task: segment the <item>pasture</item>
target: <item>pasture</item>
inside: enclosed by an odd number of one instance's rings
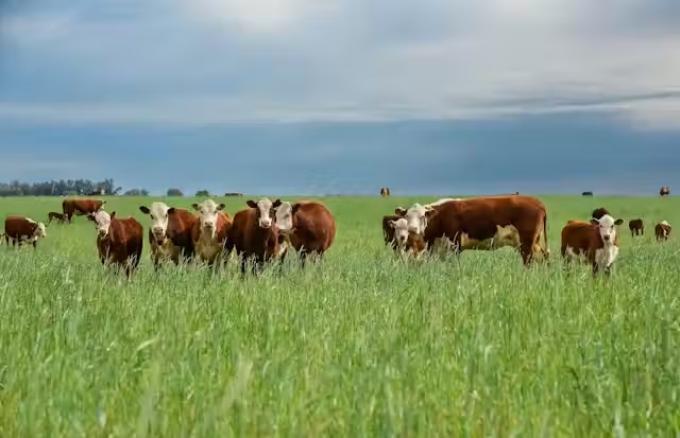
[[[680,429],[680,238],[676,233],[666,245],[654,242],[653,224],[665,218],[680,231],[680,199],[546,197],[551,262],[525,269],[518,254],[507,248],[494,253],[467,251],[459,258],[405,264],[383,245],[380,220],[397,206],[436,198],[324,198],[339,224],[337,239],[322,265],[310,265],[303,271],[290,259],[281,270],[269,268],[258,278],[240,278],[233,258],[225,271],[215,276],[206,268],[168,266],[156,274],[151,265],[147,240],[140,269],[130,281],[106,271],[97,260],[94,225],[81,216],[71,225],[52,225],[37,250],[0,248],[0,436],[420,436],[506,436],[678,435]],[[559,258],[559,233],[567,219],[588,219],[592,209],[603,205],[626,223],[620,228],[621,252],[611,278],[592,278],[589,265],[564,267]],[[61,198],[4,198],[0,200],[0,218],[15,212],[46,222],[48,210],[60,210]],[[106,208],[121,217],[133,214],[148,230],[148,219],[137,210],[153,198],[108,198]],[[635,216],[646,221],[646,235],[632,240],[626,222]],[[225,202],[230,215],[244,207],[246,198],[213,198]],[[170,206],[189,207],[194,198],[165,199]]]

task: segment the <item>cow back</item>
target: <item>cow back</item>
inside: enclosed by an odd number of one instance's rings
[[[200,222],[198,217],[190,211],[183,209],[174,209],[174,211],[168,213],[168,224],[166,233],[168,237],[176,246],[192,248],[193,246],[192,231],[196,223]]]
[[[12,238],[19,238],[22,236],[32,236],[38,226],[37,222],[28,219],[28,218],[21,216],[8,216],[5,220],[4,229],[6,235]]]
[[[302,202],[293,205],[293,231],[291,235],[291,244],[298,250],[303,247],[307,250],[312,251],[325,251],[331,246],[334,240],[336,231],[336,226],[335,221],[330,211],[323,205],[317,202]]]

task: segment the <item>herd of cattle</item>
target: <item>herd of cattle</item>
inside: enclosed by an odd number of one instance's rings
[[[257,201],[247,200],[247,208],[236,213],[233,218],[224,210],[225,206],[209,199],[192,205],[194,211],[171,207],[162,202],[140,207],[140,211],[149,217],[148,241],[151,247],[151,258],[156,269],[167,260],[177,264],[194,259],[215,267],[225,262],[234,250],[241,259],[241,273],[245,272],[251,260],[253,272],[259,271],[265,263],[276,259],[283,260],[290,249],[298,252],[303,266],[308,255],[323,256],[333,243],[336,231],[335,218],[323,204],[313,201],[285,202],[263,198]],[[427,252],[450,252],[457,254],[466,249],[491,250],[507,246],[518,249],[526,266],[535,260],[546,260],[549,255],[547,235],[547,212],[543,203],[536,198],[515,194],[461,199],[446,198],[424,205],[417,203],[408,208],[397,208],[393,215],[384,216],[382,222],[385,243],[403,255],[419,258]],[[66,199],[62,205],[62,213],[52,212],[48,214],[48,221],[71,222],[74,215],[85,215],[95,224],[97,232],[96,243],[101,263],[120,266],[129,277],[139,264],[143,246],[143,226],[133,217],[121,219],[103,209],[105,201],[89,199]],[[594,274],[601,270],[608,273],[620,251],[616,227],[624,221],[614,218],[604,207],[594,210],[590,221],[569,220],[561,232],[561,254],[566,260],[585,259],[592,265]],[[4,241],[20,246],[27,241],[35,247],[39,239],[46,237],[46,225],[22,216],[8,216],[5,221]],[[671,225],[664,221],[655,226],[656,239],[663,242],[670,237]],[[633,236],[644,235],[644,222],[640,219],[632,219],[628,224]]]

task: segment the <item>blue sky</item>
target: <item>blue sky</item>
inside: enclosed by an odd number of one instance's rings
[[[669,0],[629,0],[595,2],[582,0],[431,0],[409,1],[379,0],[4,0],[0,14],[0,179],[112,178],[125,187],[145,187],[159,194],[172,185],[190,192],[201,189],[279,194],[372,193],[387,184],[398,194],[473,194],[518,191],[533,193],[569,193],[591,190],[602,193],[654,193],[662,183],[680,187],[680,21],[680,2]]]

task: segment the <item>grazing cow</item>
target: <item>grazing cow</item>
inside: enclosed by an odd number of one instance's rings
[[[88,215],[97,211],[100,210],[106,201],[91,199],[65,199],[62,203],[62,207],[64,218],[70,223],[74,214],[77,215]]]
[[[275,221],[277,208],[282,204],[279,198],[273,202],[267,198],[263,198],[256,202],[251,200],[246,201],[249,208],[240,211],[235,214],[232,225],[227,237],[225,248],[229,255],[235,248],[241,259],[241,273],[245,274],[248,261],[254,258],[253,274],[262,269],[264,263],[279,255],[279,231]]]
[[[671,191],[669,186],[662,186],[660,189],[659,193],[661,197],[665,197],[670,196]]]
[[[644,224],[642,219],[633,219],[629,221],[629,228],[633,237],[641,235],[644,235]]]
[[[582,191],[582,196],[588,196],[592,197],[594,195],[592,191],[584,191],[583,193]]]
[[[594,209],[591,216],[596,219],[600,219],[601,217],[605,215],[609,215],[611,213],[605,208],[602,207]]]
[[[21,246],[24,242],[32,244],[36,249],[38,240],[47,236],[45,225],[23,216],[9,216],[5,219],[4,228],[4,237],[8,246],[11,240],[13,246]]]
[[[97,212],[88,214],[88,218],[96,224],[97,234],[97,247],[102,265],[112,265],[124,269],[127,276],[130,277],[132,273],[137,267],[140,261],[143,247],[143,229],[141,224],[134,218],[119,219],[115,217],[115,211],[110,214],[103,210],[98,210]]]
[[[336,230],[336,224],[333,216],[326,206],[318,202],[310,201],[301,201],[293,204],[283,201],[276,212],[276,221],[283,243],[279,253],[284,253],[288,243],[300,254],[301,261],[304,266],[307,255],[316,254],[321,258],[334,241]]]
[[[194,223],[192,233],[193,246],[197,256],[204,262],[211,266],[222,256],[228,232],[232,224],[231,218],[223,210],[225,206],[223,203],[217,205],[213,200],[209,199],[199,204],[195,203],[191,206],[199,213],[199,220]]]
[[[671,225],[665,220],[655,225],[655,233],[657,241],[667,241],[670,236],[672,229]]]
[[[423,235],[428,248],[433,248],[435,241],[442,238],[450,240],[457,251],[463,250],[463,237],[477,241],[484,241],[494,238],[500,227],[514,226],[519,237],[519,249],[525,264],[529,264],[540,252],[545,258],[549,254],[546,229],[547,225],[546,209],[542,202],[535,198],[521,195],[483,197],[449,201],[430,209],[417,205],[414,210],[409,209],[405,216],[409,222],[409,231]],[[509,235],[515,232],[509,229]]]
[[[177,266],[183,260],[189,261],[194,256],[194,246],[192,236],[192,231],[195,223],[199,221],[197,216],[185,209],[172,208],[161,202],[153,202],[150,208],[140,205],[140,211],[150,216],[151,222],[149,233],[149,240],[151,247],[151,257],[155,267],[159,267],[161,262],[165,260],[172,260]]]
[[[59,223],[64,223],[65,219],[64,215],[62,213],[54,212],[49,212],[48,215],[48,225],[52,223],[53,220],[55,220]]]
[[[570,221],[562,230],[561,252],[562,256],[568,259],[579,259],[584,256],[592,265],[594,275],[601,269],[608,274],[619,252],[618,241],[616,226],[623,223],[622,219],[615,220],[612,216],[606,215],[599,219],[592,219],[591,223],[580,221]]]

